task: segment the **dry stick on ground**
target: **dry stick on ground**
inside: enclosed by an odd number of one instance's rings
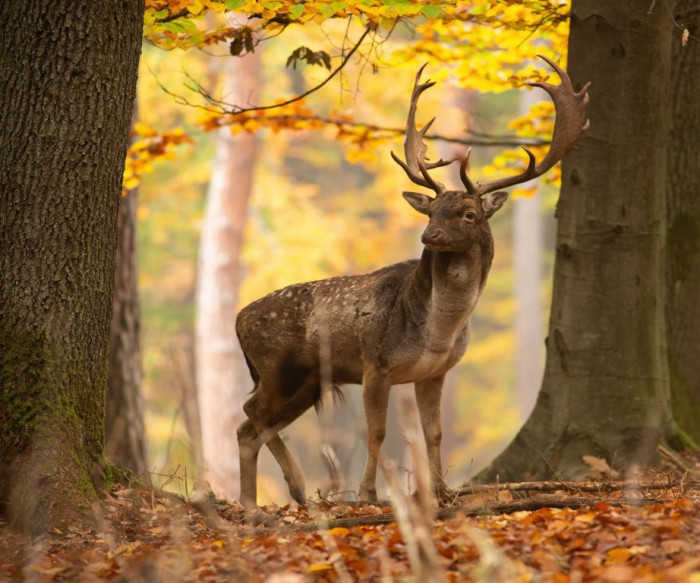
[[[657,446],[657,452],[665,459],[671,463],[687,475],[696,478],[700,478],[700,470],[693,468],[676,453],[668,449],[661,445]]]
[[[503,514],[521,511],[533,511],[545,508],[581,508],[603,503],[613,506],[640,506],[663,503],[663,499],[655,498],[587,498],[554,494],[542,494],[530,498],[517,500],[509,502],[498,502],[491,504],[475,504],[438,509],[433,516],[437,519],[449,518],[457,514],[461,514],[466,517]],[[239,536],[252,537],[263,534],[276,533],[280,534],[298,532],[312,532],[323,528],[328,529],[343,527],[348,528],[352,527],[396,523],[396,518],[392,512],[372,515],[328,520],[322,524],[315,523],[281,527],[269,527],[253,529],[247,528],[241,528],[238,532]]]
[[[483,484],[466,486],[456,491],[459,496],[482,493],[505,491],[521,491],[550,492],[560,490],[566,490],[576,492],[585,492],[604,493],[616,491],[634,490],[639,491],[662,490],[674,487],[681,487],[686,488],[700,486],[700,482],[671,482],[665,483],[653,482],[649,484],[633,480],[625,481],[591,481],[587,482],[561,481],[520,482],[496,484]]]

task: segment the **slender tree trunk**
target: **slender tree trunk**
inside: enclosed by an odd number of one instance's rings
[[[235,332],[240,275],[240,258],[249,197],[252,191],[253,172],[256,155],[256,140],[253,135],[241,134],[233,136],[227,128],[220,130],[217,140],[217,153],[208,193],[200,250],[197,297],[196,353],[196,378],[206,479],[217,494],[230,498],[238,497],[239,475],[236,428],[244,419],[242,405],[251,386],[242,353]],[[260,77],[260,59],[257,52],[241,58],[230,58],[224,69],[227,100],[238,103],[248,103],[253,95],[259,95]]]
[[[143,4],[137,1],[56,0],[52,2],[15,1],[0,3],[0,142],[0,373],[0,506],[12,525],[34,532],[92,521],[91,503],[103,482],[104,422],[108,339],[114,281],[119,197],[141,45]]]
[[[527,419],[535,404],[542,377],[544,352],[543,313],[541,296],[542,272],[542,221],[541,198],[536,195],[531,198],[521,198],[514,202],[513,233],[513,246],[515,274],[515,297],[517,306],[515,323],[516,329],[516,375],[515,388],[520,419]]]
[[[143,410],[142,377],[142,368],[140,346],[140,306],[139,302],[136,239],[138,188],[134,188],[126,193],[120,200],[118,226],[118,239],[112,319],[110,332],[108,376],[105,427],[106,440],[105,453],[110,460],[132,470],[137,474],[143,472],[147,467]],[[137,108],[135,103],[132,124],[138,119]]]
[[[558,235],[545,376],[536,407],[517,437],[480,477],[489,480],[499,475],[503,481],[551,476],[550,465],[562,476],[576,478],[588,470],[582,462],[583,455],[602,457],[618,467],[651,461],[657,444],[678,437],[670,406],[665,340],[663,247],[665,234],[665,205],[667,105],[669,89],[671,34],[666,8],[657,5],[650,14],[647,1],[573,0],[568,71],[576,87],[591,79],[589,108],[591,128],[564,162],[561,197],[558,206]]]
[[[515,297],[517,306],[515,327],[517,343],[516,362],[516,392],[520,417],[523,421],[529,416],[535,404],[542,377],[544,350],[543,319],[543,310],[541,296],[542,272],[542,212],[541,197],[536,193],[532,198],[521,198],[513,202],[513,250],[515,274]],[[521,115],[528,113],[531,107],[542,99],[538,92],[530,91],[522,94],[520,105]],[[528,183],[522,186],[526,188],[534,185]]]
[[[668,233],[666,250],[667,270],[667,302],[666,309],[668,332],[669,365],[673,408],[674,414],[682,428],[696,443],[700,443],[700,344],[698,337],[700,331],[700,197],[700,82],[700,14],[698,0],[679,0],[676,5],[675,20],[683,27],[687,27],[691,36],[686,46],[682,46],[682,31],[674,27],[673,32],[669,133],[667,184]]]

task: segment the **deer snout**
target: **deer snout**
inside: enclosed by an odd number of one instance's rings
[[[426,246],[433,246],[441,244],[443,241],[443,237],[441,232],[437,230],[428,228],[423,232],[421,239],[422,243]]]

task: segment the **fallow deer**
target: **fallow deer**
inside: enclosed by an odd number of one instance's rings
[[[423,139],[434,118],[419,131],[414,123],[418,99],[434,82],[419,83],[424,66],[417,73],[409,108],[404,147],[406,161],[391,153],[413,183],[433,190],[436,196],[404,191],[403,196],[414,209],[430,218],[422,237],[422,258],[389,266],[367,275],[340,277],[292,285],[272,293],[242,309],[235,326],[255,387],[243,409],[248,418],[238,429],[241,480],[240,499],[245,508],[256,508],[257,456],[264,442],[281,466],[291,497],[301,504],[305,500],[304,481],[300,470],[278,433],[319,400],[323,382],[362,384],[368,432],[368,454],[358,496],[363,500],[377,500],[375,482],[378,459],[385,432],[388,397],[392,385],[413,382],[428,455],[432,487],[438,496],[449,491],[443,478],[440,448],[441,439],[440,402],[444,376],[464,355],[468,343],[470,318],[485,284],[495,250],[488,220],[508,198],[503,189],[540,177],[567,154],[590,125],[585,118],[588,84],[576,93],[566,72],[547,58],[541,57],[556,71],[562,82],[555,86],[544,82],[530,83],[547,91],[555,104],[556,118],[550,150],[538,165],[530,150],[528,168],[517,175],[474,185],[466,173],[469,154],[461,160],[460,175],[465,191],[451,191],[431,176],[429,171],[449,164],[455,160],[428,163]]]

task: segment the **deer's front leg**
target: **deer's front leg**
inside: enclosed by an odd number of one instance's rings
[[[373,366],[365,366],[363,382],[363,398],[368,430],[368,454],[365,469],[360,487],[360,500],[377,501],[376,480],[377,464],[386,429],[386,417],[390,390],[391,386],[388,374],[380,372]]]
[[[442,438],[440,404],[444,375],[436,378],[426,380],[415,383],[415,394],[425,440],[430,471],[431,483],[434,493],[440,498],[449,493],[449,489],[443,479],[440,445]]]

